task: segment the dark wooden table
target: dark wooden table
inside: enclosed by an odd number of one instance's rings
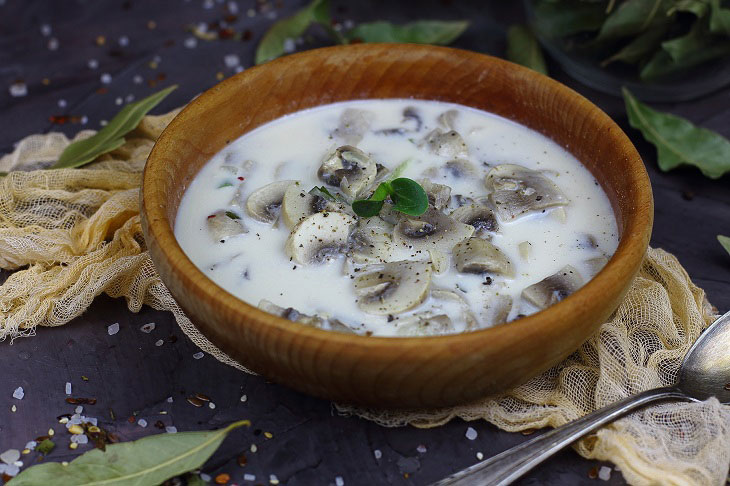
[[[52,428],[63,432],[55,417],[73,410],[65,401],[64,383],[72,382],[74,395],[98,398],[97,404],[85,406],[84,415],[97,417],[102,425],[128,441],[160,431],[153,424],[174,425],[180,431],[216,428],[242,418],[251,419],[253,427],[233,433],[202,470],[208,474],[229,473],[236,484],[269,484],[271,473],[288,485],[338,484],[338,476],[347,485],[398,484],[426,484],[475,462],[478,451],[488,457],[527,439],[520,434],[507,434],[482,421],[468,424],[457,419],[437,429],[385,428],[357,418],[338,416],[329,402],[312,398],[223,365],[208,356],[195,360],[196,348],[181,332],[169,314],[145,308],[137,315],[128,311],[123,301],[100,297],[82,317],[60,328],[39,328],[36,336],[0,344],[0,449],[17,448]],[[59,130],[71,135],[83,128],[97,128],[101,120],[109,120],[132,95],[138,99],[172,82],[181,86],[157,109],[157,113],[178,106],[236,71],[235,55],[243,68],[251,66],[255,44],[273,19],[290,13],[304,2],[221,1],[48,1],[0,0],[0,153],[11,152],[14,142],[29,134]],[[627,131],[645,159],[655,190],[656,219],[652,244],[674,253],[720,311],[730,310],[730,258],[715,240],[718,233],[730,234],[730,177],[710,181],[691,168],[665,174],[656,170],[655,150],[628,126],[621,100],[595,92],[569,79],[552,63],[552,74],[602,107]],[[332,2],[337,21],[386,19],[402,23],[415,18],[470,19],[473,25],[455,46],[498,55],[503,54],[505,26],[522,18],[520,8],[501,2],[432,1],[398,2],[380,0],[369,2]],[[534,471],[519,484],[593,484],[588,471],[602,463],[584,460],[568,449]],[[730,137],[730,88],[692,102],[659,106]],[[221,19],[237,7],[236,19],[230,22],[245,40],[195,41],[187,26]],[[89,446],[71,451],[64,431],[50,460],[70,460]],[[216,407],[194,408],[184,398],[195,391],[210,396]],[[10,86],[22,82],[27,88],[26,96],[10,96]],[[157,323],[154,332],[145,335],[138,328],[149,321]],[[110,337],[106,326],[119,321],[120,332]],[[10,397],[19,385],[26,391],[22,401]],[[464,436],[469,425],[479,433],[473,442]],[[621,475],[614,471],[608,484],[624,484]],[[22,457],[26,464],[34,463],[36,453]],[[236,465],[240,453],[245,453],[247,465]],[[137,424],[142,417],[150,424],[145,429]],[[256,475],[255,481],[245,481],[244,474]]]

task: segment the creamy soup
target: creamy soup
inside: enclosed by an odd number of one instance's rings
[[[574,157],[551,140],[523,126],[490,113],[458,105],[420,100],[370,100],[332,104],[292,114],[260,127],[230,143],[204,166],[185,193],[176,218],[175,235],[186,254],[209,278],[241,300],[293,321],[335,331],[382,336],[417,336],[465,332],[511,321],[553,305],[579,288],[600,270],[618,245],[617,226],[608,199],[593,176]],[[428,210],[420,216],[404,215],[388,198],[376,217],[358,217],[351,207],[353,200],[369,198],[381,182],[400,178],[416,180],[429,196]]]

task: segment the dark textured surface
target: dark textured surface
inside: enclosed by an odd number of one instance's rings
[[[330,403],[303,395],[225,366],[208,356],[195,360],[196,347],[184,337],[169,314],[145,308],[138,314],[129,313],[122,300],[99,298],[84,316],[60,328],[39,328],[37,336],[0,345],[0,451],[19,447],[53,427],[60,433],[51,460],[69,460],[89,446],[69,451],[67,435],[55,417],[75,408],[65,403],[64,383],[72,382],[75,396],[97,397],[97,405],[85,406],[84,415],[98,417],[102,425],[128,441],[159,431],[153,426],[158,419],[183,431],[218,427],[240,418],[250,418],[253,427],[234,432],[203,469],[207,474],[230,473],[235,483],[247,484],[242,475],[254,473],[258,484],[267,484],[272,473],[283,483],[294,485],[333,484],[339,475],[346,485],[397,484],[425,484],[475,462],[478,450],[488,457],[527,439],[520,434],[507,434],[482,421],[467,424],[459,419],[436,429],[384,428],[360,419],[337,416]],[[233,25],[238,31],[251,30],[251,41],[197,41],[196,48],[185,48],[188,24],[222,19],[226,3],[194,1],[109,1],[27,2],[23,0],[0,0],[0,153],[9,153],[14,142],[29,134],[59,129],[70,135],[85,127],[79,123],[51,124],[50,115],[88,116],[87,127],[94,128],[120,110],[115,100],[132,94],[139,98],[173,82],[181,86],[157,109],[158,113],[180,105],[217,82],[217,72],[227,77],[235,71],[225,66],[224,55],[237,54],[244,68],[251,65],[256,41],[272,21],[265,13],[248,18],[247,10],[262,3],[238,0],[239,14]],[[684,169],[665,174],[656,169],[654,149],[628,126],[621,100],[598,94],[571,81],[552,64],[553,75],[601,106],[627,131],[647,163],[656,197],[656,220],[652,244],[676,254],[696,283],[707,291],[710,301],[722,311],[730,309],[730,259],[714,238],[717,233],[730,234],[730,196],[728,176],[715,182],[704,178],[696,170]],[[504,29],[522,13],[501,2],[370,2],[334,2],[336,19],[362,21],[383,18],[399,22],[417,18],[471,18],[472,26],[455,46],[502,55]],[[624,484],[620,474],[614,472],[609,483],[588,479],[588,471],[601,463],[583,460],[571,450],[562,452],[522,480],[520,484]],[[730,137],[730,89],[690,103],[659,106]],[[209,395],[217,408],[193,408],[184,398],[195,391]],[[11,98],[8,87],[20,79],[28,85],[28,95]],[[272,10],[282,17],[303,2],[287,1]],[[145,429],[126,419],[134,414],[150,423]],[[479,432],[475,441],[468,441],[464,435],[469,425]],[[109,337],[106,326],[119,321],[120,333]],[[148,322],[156,322],[156,329],[147,335],[138,328]],[[22,401],[10,397],[19,385],[26,391]],[[245,450],[247,466],[237,466],[236,459]],[[103,72],[113,76],[109,85],[99,82]],[[41,24],[51,25],[51,35],[41,35]],[[52,38],[58,39],[58,50],[47,48]],[[121,36],[129,37],[129,45],[118,44]],[[88,60],[97,59],[99,67],[91,69]],[[37,455],[22,456],[28,465]],[[97,36],[105,36],[104,46],[96,43]],[[382,459],[374,458],[375,449],[382,451]],[[142,76],[142,84],[134,84],[135,75]]]

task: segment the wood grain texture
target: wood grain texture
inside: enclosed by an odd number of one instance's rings
[[[617,307],[639,267],[649,241],[653,216],[652,190],[642,160],[627,137],[608,116],[572,90],[540,74],[498,59],[467,51],[428,46],[385,44],[367,44],[316,50],[290,56],[248,70],[217,85],[192,102],[167,128],[151,153],[143,178],[142,215],[147,244],[161,277],[184,310],[211,341],[240,362],[272,380],[321,397],[380,407],[435,407],[460,403],[516,386],[563,359],[585,341]],[[607,266],[583,288],[559,304],[537,314],[504,325],[460,335],[419,338],[380,338],[349,335],[316,329],[273,316],[243,302],[214,284],[186,257],[174,238],[173,229],[178,203],[191,180],[212,155],[244,133],[285,114],[326,103],[356,99],[409,97],[459,103],[499,114],[542,132],[573,153],[599,180],[613,205],[621,234],[620,246]]]

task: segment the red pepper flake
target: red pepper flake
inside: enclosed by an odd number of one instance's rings
[[[54,124],[62,125],[68,122],[69,120],[69,116],[63,115],[52,115],[50,116],[49,117],[49,121]]]
[[[131,416],[126,420],[130,423],[134,423],[135,421],[136,420],[134,416]]]
[[[238,18],[237,16],[232,14],[229,14],[224,16],[224,20],[229,23],[234,23]]]
[[[153,79],[151,79],[147,81],[147,84],[151,87],[155,87],[157,84],[157,80]]]
[[[211,219],[216,217],[216,214],[212,214],[208,216],[207,219]]]
[[[221,473],[215,477],[215,483],[219,485],[223,485],[227,484],[230,480],[230,475],[226,473]]]
[[[245,180],[245,177],[239,176],[237,179],[241,181]]]
[[[161,420],[157,420],[154,424],[155,427],[159,429],[165,429],[165,425],[164,424]]]
[[[164,81],[166,78],[166,74],[162,72],[161,72],[157,74],[156,79],[158,81]]]
[[[598,467],[592,467],[588,472],[588,478],[591,479],[596,479],[598,476]]]
[[[3,473],[1,477],[3,481],[4,484],[6,484],[11,480],[14,478],[6,473]]]
[[[165,47],[171,47],[175,45],[175,40],[173,39],[169,39],[165,41],[163,45]]]
[[[247,458],[245,454],[246,453],[242,453],[238,456],[237,460],[237,464],[241,467],[243,467],[247,465]]]
[[[64,400],[70,404],[77,405],[82,404],[80,405],[87,404],[92,405],[96,404],[97,400],[94,398],[86,398],[78,397],[76,398],[72,397],[68,397]]]
[[[253,35],[251,31],[252,30],[245,30],[242,35],[242,40],[244,41],[248,41],[252,39]]]
[[[108,91],[108,89],[104,87],[102,87],[96,90],[97,95],[98,94],[106,94]]]
[[[229,27],[219,29],[218,34],[220,39],[229,39],[233,38],[235,34],[234,30]]]

